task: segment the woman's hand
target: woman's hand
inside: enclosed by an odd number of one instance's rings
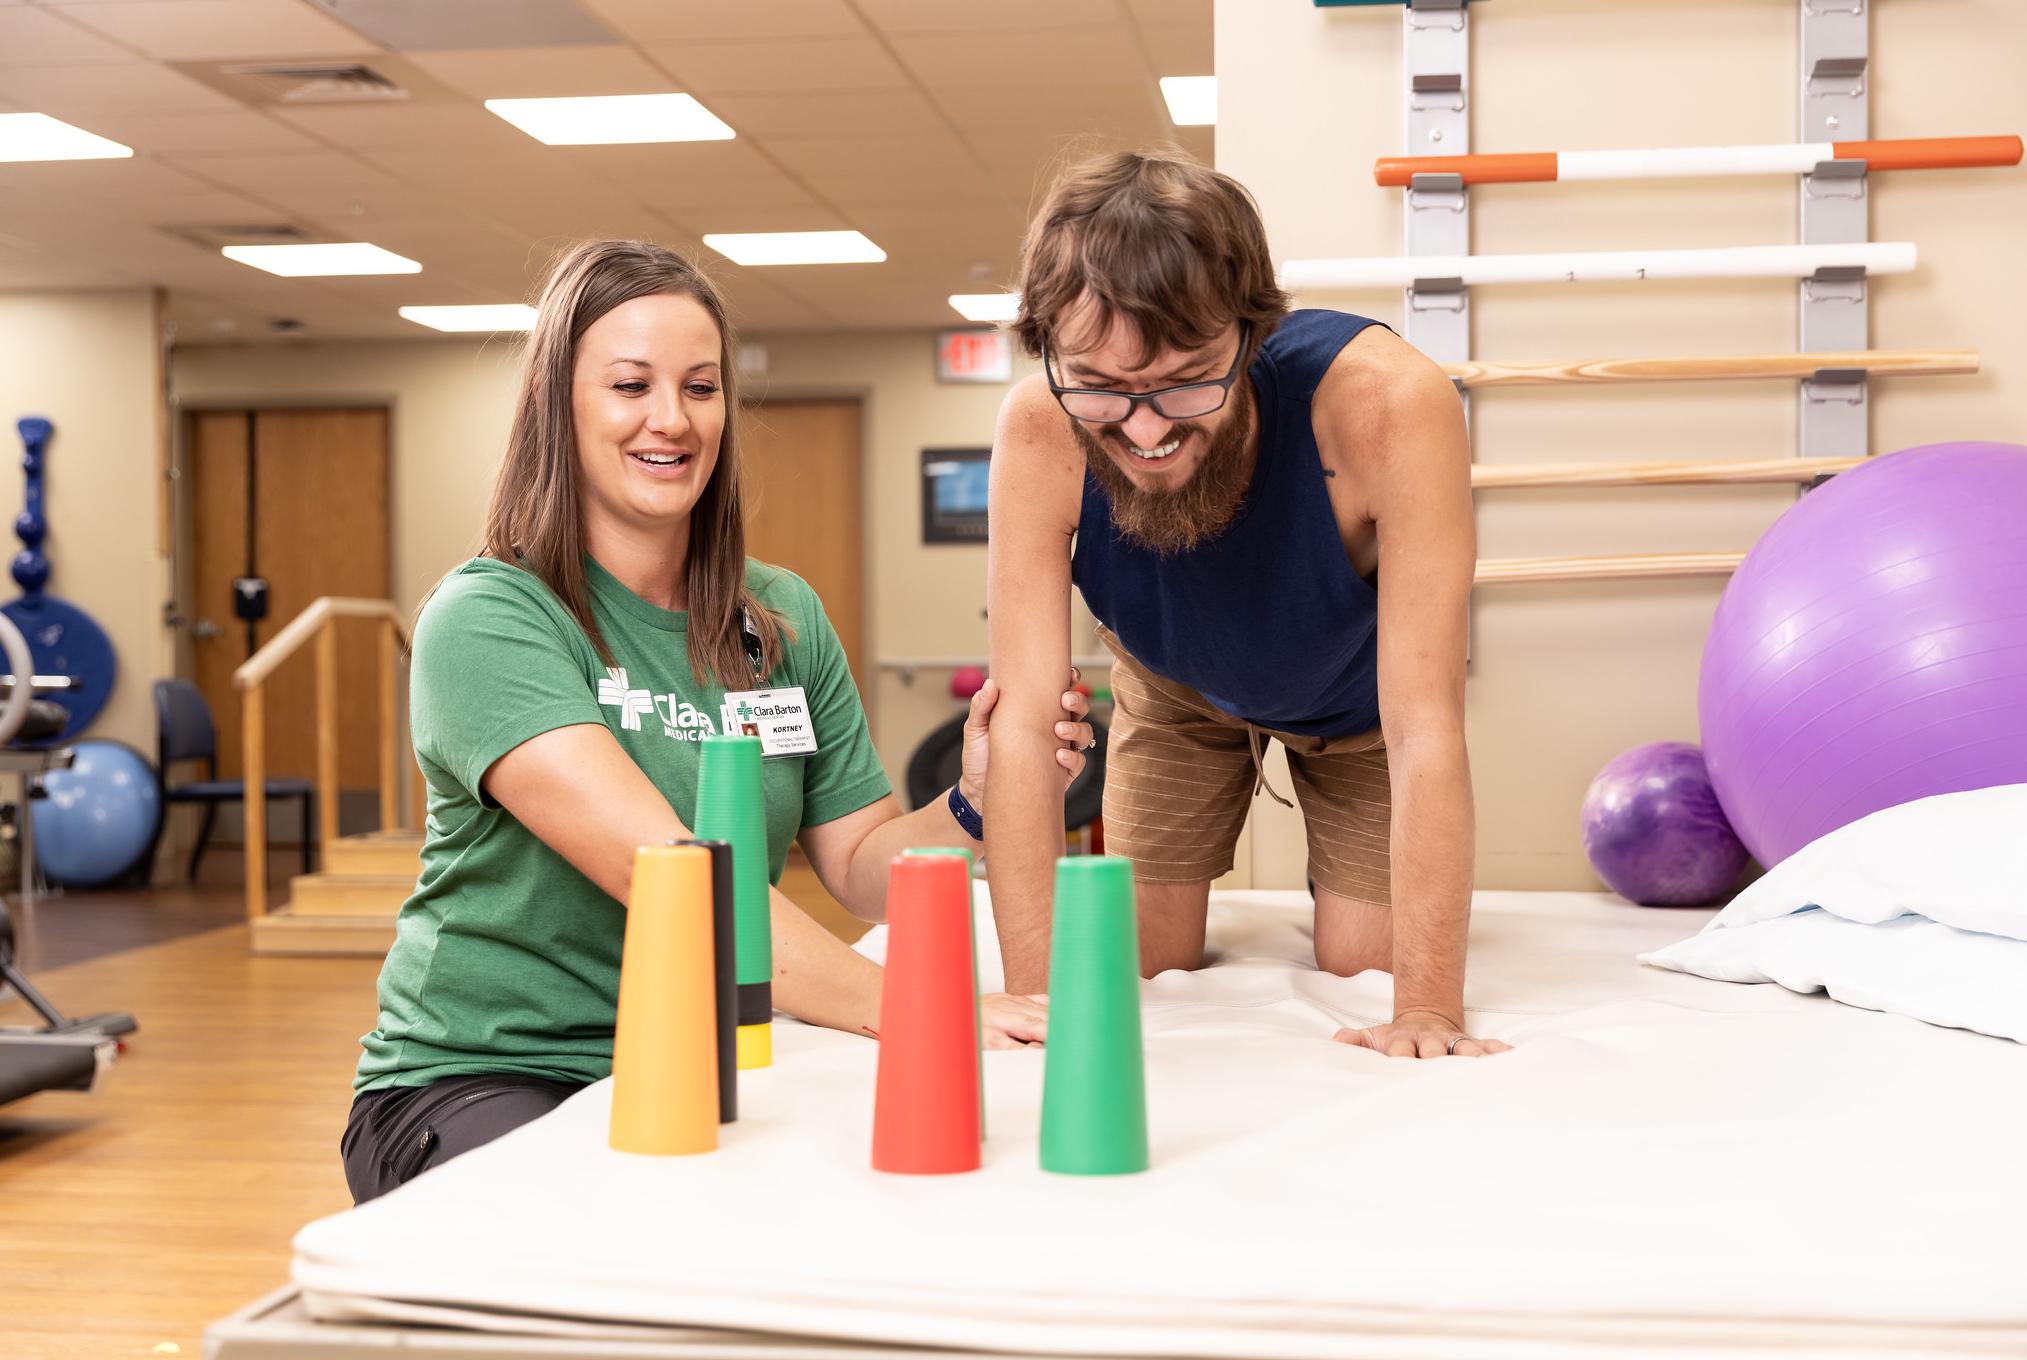
[[[1000,695],[996,682],[989,678],[971,700],[965,728],[959,791],[975,807],[983,807],[989,748],[989,716]],[[1064,789],[1081,773],[1085,763],[1085,752],[1096,740],[1088,719],[1090,700],[1073,688],[1065,691],[1061,702],[1067,718],[1055,724],[1054,734],[1063,744],[1056,754],[1058,764],[1065,770]],[[1071,675],[1073,686],[1079,678],[1079,671],[1072,666]]]
[[[984,1048],[998,1050],[1040,1045],[1046,1040],[1047,1016],[1047,995],[1024,996],[995,993],[981,997]]]

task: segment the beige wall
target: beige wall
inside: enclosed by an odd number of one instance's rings
[[[1478,809],[1481,887],[1595,887],[1578,839],[1575,811],[1590,778],[1611,755],[1643,741],[1697,738],[1694,681],[1721,582],[1499,587],[1476,598],[1468,718]],[[1628,5],[1602,0],[1530,0],[1472,7],[1473,150],[1514,151],[1797,141],[1796,7],[1792,0],[1713,0],[1693,5]],[[1217,5],[1218,163],[1258,195],[1279,257],[1398,254],[1402,195],[1371,185],[1372,159],[1401,152],[1401,11],[1223,0]],[[1873,344],[1883,347],[1979,347],[1982,376],[1875,383],[1873,451],[1963,437],[2027,442],[2027,283],[2018,246],[2027,216],[2027,174],[2018,169],[1882,175],[1873,184],[1873,239],[1918,242],[1921,270],[1873,287]],[[1781,282],[1480,288],[1473,295],[1475,355],[1499,361],[1793,351],[1796,341],[1795,286]],[[1783,456],[1796,451],[1795,393],[1790,383],[1486,393],[1473,402],[1476,458],[1485,462]],[[1795,239],[1796,181],[1775,178],[1504,186],[1473,192],[1475,252],[1781,244]],[[2020,132],[2027,127],[2027,90],[2012,67],[2027,44],[2027,7],[2004,0],[1934,0],[1873,6],[1872,133],[1881,137]],[[1789,491],[1751,488],[1502,493],[1480,497],[1483,556],[1744,549],[1791,500]],[[1262,822],[1253,874],[1262,887],[1300,883],[1299,831]],[[1304,298],[1399,323],[1399,293],[1348,293]]]
[[[160,622],[168,588],[158,531],[160,365],[154,295],[145,290],[0,294],[0,417],[4,417],[5,472],[0,474],[0,512],[6,527],[5,558],[22,546],[10,534],[25,493],[15,421],[26,415],[46,416],[57,427],[48,452],[45,487],[49,534],[44,547],[54,565],[47,591],[82,608],[106,630],[117,654],[120,673],[108,704],[88,735],[123,740],[152,756],[155,738],[150,682],[162,671],[169,637]],[[3,588],[6,599],[19,593],[10,577]]]
[[[865,657],[876,742],[897,788],[909,753],[925,733],[959,709],[947,693],[948,668],[924,669],[909,683],[881,660],[986,656],[983,547],[920,543],[919,457],[922,447],[989,444],[1003,387],[939,385],[933,378],[933,335],[925,333],[757,337],[766,354],[765,373],[745,380],[748,399],[849,395],[864,400],[869,658]],[[394,572],[400,604],[410,608],[445,571],[473,552],[510,418],[518,349],[510,344],[419,341],[415,343],[196,347],[180,350],[173,363],[179,398],[186,405],[374,402],[392,407]],[[1084,622],[1079,651],[1095,645]]]

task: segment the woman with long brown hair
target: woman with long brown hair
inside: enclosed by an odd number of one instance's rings
[[[350,1188],[363,1201],[545,1112],[610,1070],[627,886],[635,847],[687,836],[694,815],[700,738],[718,726],[728,693],[801,690],[817,747],[763,763],[770,880],[778,879],[790,840],[798,839],[824,887],[859,916],[880,917],[888,860],[906,846],[977,844],[992,686],[974,700],[963,778],[945,800],[903,815],[877,760],[843,650],[815,595],[799,577],[744,556],[733,335],[717,290],[682,257],[646,242],[602,241],[578,246],[557,263],[542,293],[516,416],[487,521],[485,552],[448,575],[422,609],[415,631],[411,702],[416,749],[430,787],[422,871],[379,980],[380,1024],[365,1040],[343,1150]],[[880,971],[774,891],[772,903],[776,1004],[813,1025],[877,1034]],[[1045,1036],[1042,999],[993,995],[982,1003],[987,1045],[1010,1046]],[[1074,692],[1056,732],[1066,776],[1076,773],[1091,735]]]

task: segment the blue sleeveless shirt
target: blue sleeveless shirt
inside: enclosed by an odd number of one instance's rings
[[[1341,736],[1365,732],[1379,725],[1376,662],[1376,590],[1356,573],[1336,526],[1312,426],[1310,402],[1337,353],[1374,320],[1335,311],[1306,310],[1291,312],[1265,343],[1247,373],[1257,400],[1259,454],[1251,483],[1232,523],[1220,535],[1169,558],[1118,537],[1107,498],[1087,470],[1071,574],[1093,614],[1151,671],[1196,690],[1214,706],[1255,724],[1304,735]]]

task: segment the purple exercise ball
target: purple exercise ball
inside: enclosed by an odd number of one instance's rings
[[[2027,447],[1973,442],[1921,446],[1868,462],[1812,491],[1780,517],[1747,556],[1721,598],[1705,648],[1699,682],[1699,713],[1705,758],[1722,808],[1756,859],[1770,867],[1826,833],[1878,810],[1934,795],[2027,780]]]
[[[1593,781],[1581,807],[1581,830],[1587,858],[1609,888],[1629,900],[1648,906],[1698,906],[1725,896],[1746,864],[1747,852],[1721,810],[1697,745],[1662,741],[1637,747],[1610,761]]]

